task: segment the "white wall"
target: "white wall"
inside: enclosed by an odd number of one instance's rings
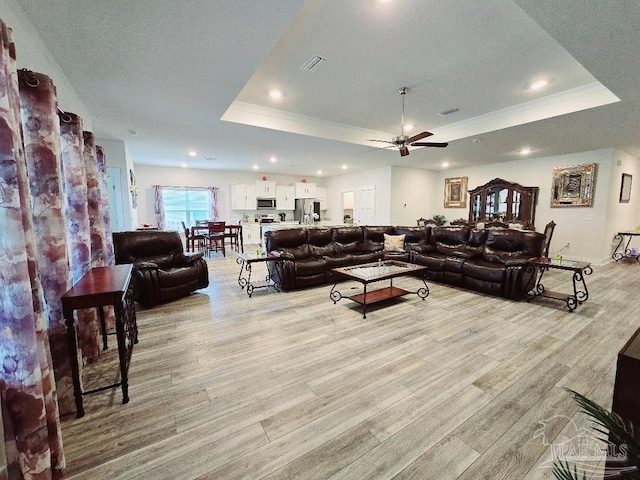
[[[375,186],[375,202],[374,223],[377,225],[391,225],[391,167],[388,166],[370,170],[356,172],[328,178],[328,195],[329,199],[328,212],[328,221],[335,223],[342,223],[343,219],[342,204],[342,192],[347,191],[356,191],[356,187]],[[357,218],[357,195],[354,214]]]
[[[182,168],[176,168],[136,165],[135,169],[136,181],[140,191],[138,198],[138,223],[144,223],[155,224],[153,185],[204,187],[214,186],[219,187],[218,199],[219,218],[231,224],[242,219],[243,214],[249,214],[253,218],[254,213],[273,213],[254,210],[247,211],[231,210],[231,184],[251,183],[261,179],[262,175],[252,172],[247,172]],[[274,181],[279,185],[292,185],[300,180],[298,176],[268,174],[268,180]],[[315,183],[321,186],[325,186],[324,179],[316,177],[307,177],[309,183]],[[293,220],[293,211],[286,211],[287,215]],[[284,211],[277,208],[277,212]]]
[[[614,235],[620,231],[634,230],[636,226],[640,225],[640,160],[626,153],[619,150],[614,150],[611,165],[611,169],[610,182],[606,215],[605,234],[602,247],[603,251],[611,250]],[[629,203],[619,203],[622,173],[632,174],[631,194]],[[640,247],[635,241],[632,245]],[[618,242],[614,243],[613,247],[614,249]]]
[[[419,218],[430,218],[439,211],[436,190],[443,188],[438,181],[439,177],[438,172],[412,168],[400,167],[391,167],[391,190],[390,225],[415,226]]]
[[[88,131],[93,130],[92,119],[86,107],[79,97],[66,76],[38,34],[21,7],[16,0],[0,0],[0,17],[13,31],[13,38],[16,48],[16,58],[18,69],[25,68],[49,76],[53,81],[56,87],[59,107],[65,111],[75,113],[83,119],[83,128]]]
[[[536,210],[535,225],[536,231],[542,231],[545,224],[552,220],[557,223],[551,245],[551,252],[570,242],[570,247],[565,256],[572,259],[588,261],[598,264],[606,263],[610,258],[610,249],[611,231],[607,230],[606,217],[608,208],[613,149],[603,149],[560,156],[528,159],[483,166],[460,169],[452,169],[440,173],[439,182],[443,189],[437,189],[439,212],[445,215],[448,220],[461,217],[468,218],[468,209],[444,209],[444,178],[467,176],[469,190],[485,183],[497,177],[526,186],[538,186],[540,190]],[[550,208],[552,176],[553,168],[596,162],[596,182],[594,192],[594,205],[590,207],[572,207]]]

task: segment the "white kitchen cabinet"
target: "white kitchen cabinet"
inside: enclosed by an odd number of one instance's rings
[[[276,198],[276,182],[272,181],[267,181],[257,180],[255,183],[255,192],[256,198]]]
[[[261,242],[260,227],[260,223],[247,223],[242,225],[243,244],[246,248],[246,246],[259,245]],[[247,251],[251,252],[250,247]]]
[[[328,209],[328,205],[327,200],[328,192],[327,188],[323,187],[317,187],[317,193],[316,198],[320,203],[320,210],[326,210]]]
[[[280,185],[276,187],[276,206],[278,210],[295,210],[295,186],[280,186]]]
[[[254,184],[232,184],[231,188],[232,196],[232,210],[256,210],[256,190]]]
[[[308,198],[315,199],[317,195],[317,185],[313,183],[297,182],[295,184],[295,198],[299,199]]]

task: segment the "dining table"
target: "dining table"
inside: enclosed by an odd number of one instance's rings
[[[244,253],[242,230],[242,225],[238,224],[225,224],[225,237],[232,237],[236,239],[236,244],[242,253]],[[200,235],[207,234],[209,230],[208,225],[204,224],[192,226],[190,229],[190,242],[187,243],[187,251],[195,252],[195,236]]]

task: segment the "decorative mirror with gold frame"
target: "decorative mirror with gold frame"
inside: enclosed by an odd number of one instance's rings
[[[445,208],[466,208],[467,189],[468,177],[457,177],[453,178],[445,178],[444,205]]]
[[[551,207],[588,207],[593,206],[595,181],[596,181],[596,163],[554,168],[551,192]]]

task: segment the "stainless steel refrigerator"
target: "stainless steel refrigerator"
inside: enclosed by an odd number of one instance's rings
[[[315,222],[320,221],[320,202],[313,199],[296,199],[295,201],[294,220],[302,224],[312,224]]]

